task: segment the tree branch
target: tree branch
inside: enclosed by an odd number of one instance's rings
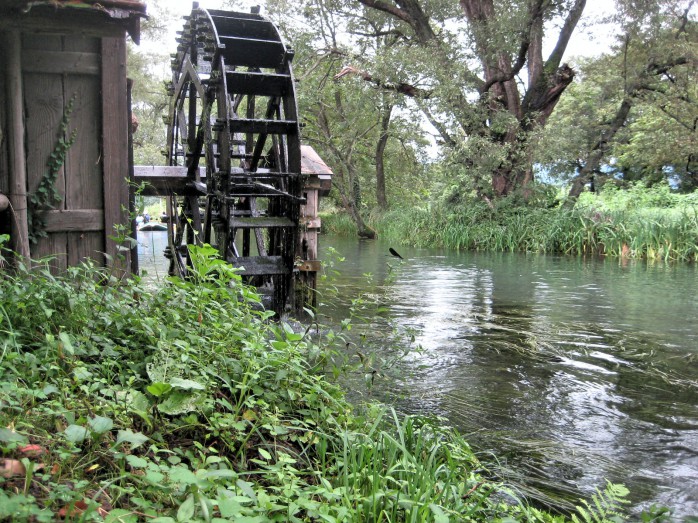
[[[536,0],[535,4],[531,6],[528,23],[525,31],[522,33],[521,42],[517,56],[516,61],[509,71],[493,77],[488,80],[479,89],[480,95],[486,93],[494,84],[508,81],[514,78],[521,70],[526,62],[529,48],[531,44],[531,38],[535,24],[543,15],[543,4],[544,0]]]
[[[576,0],[569,12],[561,30],[556,44],[545,64],[544,68],[549,74],[560,67],[561,61],[570,39],[585,7],[586,0]]]
[[[345,66],[332,78],[337,81],[348,75],[356,75],[360,77],[365,81],[372,83],[383,90],[392,91],[414,98],[427,99],[432,95],[431,91],[427,91],[406,83],[394,83],[385,81],[374,77],[369,73],[350,66]]]
[[[359,2],[367,7],[375,9],[391,15],[401,20],[409,25],[422,43],[437,39],[431,27],[428,18],[422,10],[419,4],[418,0],[396,0],[397,6],[388,3],[382,0],[359,0]]]
[[[451,136],[448,132],[445,126],[434,117],[427,106],[419,100],[416,100],[417,105],[422,112],[430,123],[435,127],[446,144],[451,147],[455,147],[457,143]]]

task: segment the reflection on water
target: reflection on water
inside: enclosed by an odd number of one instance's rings
[[[502,467],[513,467],[533,479],[532,486],[555,483],[565,490],[588,492],[606,479],[628,485],[638,510],[656,502],[672,507],[678,517],[698,513],[698,321],[698,272],[694,266],[649,265],[641,262],[504,254],[449,253],[432,250],[399,249],[406,263],[387,256],[389,247],[378,242],[360,242],[323,237],[324,260],[331,245],[348,259],[339,266],[339,298],[327,294],[325,311],[337,320],[347,316],[349,300],[362,292],[379,296],[380,306],[387,308],[384,325],[374,321],[361,350],[391,351],[406,338],[387,335],[390,323],[405,331],[415,330],[415,343],[422,346],[375,383],[375,393],[406,411],[443,415],[482,449],[492,449],[502,460]],[[367,284],[364,273],[372,273],[372,284]]]
[[[169,262],[164,256],[164,251],[167,246],[167,231],[139,231],[137,235],[138,247],[138,261],[140,274],[145,276],[148,280],[159,280],[165,278],[168,272]]]

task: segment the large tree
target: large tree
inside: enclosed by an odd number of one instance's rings
[[[574,86],[553,118],[541,148],[540,159],[562,174],[571,175],[570,205],[592,179],[598,185],[610,177],[622,180],[642,180],[649,185],[670,176],[686,191],[693,190],[698,184],[698,78],[696,74],[698,62],[698,28],[689,15],[693,2],[667,0],[660,5],[655,3],[619,2],[618,22],[622,29],[611,53],[589,61],[582,66],[582,82]]]
[[[398,42],[386,56],[349,56],[346,60],[359,77],[383,89],[395,91],[413,99],[438,131],[450,155],[472,171],[474,180],[489,179],[493,196],[503,196],[525,187],[533,180],[530,144],[531,136],[546,123],[563,93],[574,77],[574,71],[561,60],[584,9],[586,0],[462,0],[458,3],[446,0],[356,0],[364,9],[357,18],[370,19],[380,16],[389,18],[394,25],[388,29]],[[544,40],[554,42],[551,51],[544,56]],[[376,31],[373,36],[382,37],[386,32]]]
[[[354,221],[361,236],[371,236],[375,233],[365,223],[365,215],[374,208],[386,209],[392,198],[405,200],[407,187],[414,193],[423,186],[419,174],[424,166],[416,159],[423,142],[421,129],[415,129],[405,121],[410,115],[405,106],[405,98],[370,85],[343,80],[346,75],[351,76],[352,69],[342,70],[343,62],[350,56],[378,56],[395,44],[395,37],[385,30],[387,21],[358,19],[349,11],[345,0],[305,0],[301,2],[289,2],[285,0],[267,0],[267,16],[272,18],[295,49],[294,70],[296,76],[299,110],[304,122],[303,141],[312,145],[334,171],[332,196]],[[359,33],[383,33],[378,37],[362,37]]]

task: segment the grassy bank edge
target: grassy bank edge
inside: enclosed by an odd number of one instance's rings
[[[324,368],[332,359],[332,339],[342,341],[342,332],[330,332],[321,340],[267,320],[254,290],[242,285],[238,275],[203,247],[196,257],[195,278],[190,282],[175,280],[154,291],[138,280],[123,280],[90,266],[71,269],[66,277],[55,277],[46,266],[0,277],[0,374],[0,449],[2,457],[0,480],[0,518],[15,521],[260,521],[620,521],[626,489],[610,484],[573,516],[554,515],[529,506],[511,488],[491,478],[460,435],[434,420],[399,416],[379,404],[353,411],[340,390],[325,378]]]
[[[645,206],[639,197],[634,201],[632,195],[597,197],[583,199],[575,208],[527,206],[503,201],[497,208],[491,208],[483,202],[470,202],[461,206],[427,204],[372,214],[367,222],[387,242],[418,247],[442,247],[459,250],[577,255],[603,255],[621,258],[692,262],[698,258],[698,207],[692,199],[676,197],[677,201],[670,201],[662,208],[650,199]],[[356,235],[356,229],[346,214],[336,212],[321,214],[324,232],[348,236]]]

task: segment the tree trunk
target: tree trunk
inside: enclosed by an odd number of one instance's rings
[[[619,107],[613,120],[594,145],[584,166],[579,173],[574,179],[565,205],[568,207],[573,207],[584,188],[594,174],[599,168],[604,157],[611,145],[613,139],[617,133],[624,125],[627,119],[632,106],[632,98],[627,95]],[[630,95],[635,91],[631,90]]]
[[[383,112],[381,122],[380,136],[376,145],[375,159],[376,165],[376,197],[378,207],[382,210],[386,210],[388,206],[385,183],[384,155],[389,136],[388,132],[392,113],[393,105],[386,102],[383,107]]]

